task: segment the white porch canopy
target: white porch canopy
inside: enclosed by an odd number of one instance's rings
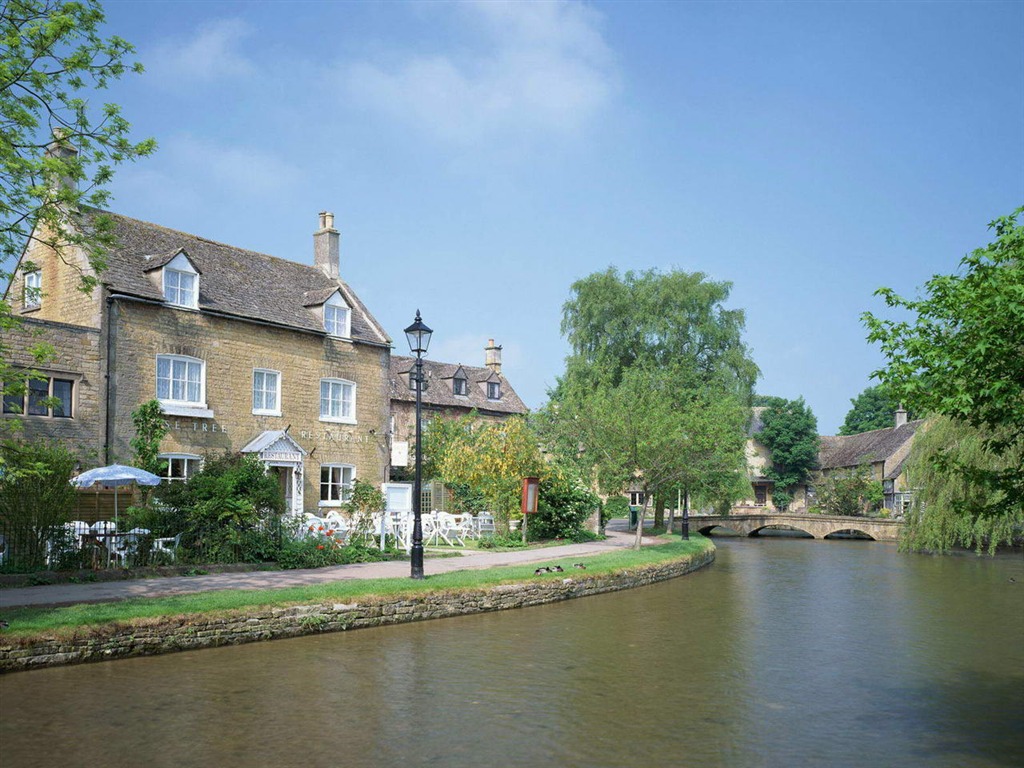
[[[296,515],[303,511],[303,464],[307,451],[283,430],[269,430],[263,432],[241,449],[241,453],[255,453],[269,467],[277,467],[283,470],[283,488],[289,512]]]

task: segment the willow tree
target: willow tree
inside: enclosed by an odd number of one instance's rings
[[[602,492],[619,495],[633,485],[644,491],[645,501],[637,530],[636,546],[640,545],[643,524],[651,498],[678,486],[698,483],[712,495],[731,487],[744,464],[743,444],[752,388],[758,372],[742,339],[744,312],[725,308],[731,284],[711,281],[702,273],[644,271],[620,273],[612,268],[577,281],[563,310],[562,330],[572,348],[565,371],[544,410],[545,442],[571,453],[592,467]]]
[[[906,475],[915,492],[901,544],[904,549],[945,552],[956,546],[973,547],[993,553],[997,546],[1012,543],[1024,530],[1024,507],[1009,503],[1005,491],[975,480],[975,473],[980,470],[986,473],[1019,472],[1024,465],[1024,446],[998,453],[990,449],[993,436],[986,431],[946,417],[937,417],[916,433]],[[989,510],[1000,510],[1000,514],[992,514]]]

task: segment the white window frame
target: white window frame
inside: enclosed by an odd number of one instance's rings
[[[356,478],[356,465],[330,462],[321,464],[320,486],[318,507],[338,507],[348,502],[351,497],[352,488]],[[341,469],[340,482],[335,482],[332,470]],[[337,498],[331,498],[333,488],[338,488]],[[330,474],[327,481],[324,480],[324,470],[328,470]],[[349,470],[349,481],[345,481],[345,470]],[[326,488],[328,498],[324,498]]]
[[[23,295],[23,307],[27,310],[40,308],[42,299],[42,274],[41,270],[37,269],[24,274]]]
[[[161,354],[156,356],[156,398],[163,405],[177,409],[200,410],[206,410],[206,364],[204,360],[188,356],[169,354]],[[185,380],[184,379],[186,399],[177,399],[173,397],[174,380],[173,375],[175,363],[184,363],[186,367]],[[188,367],[192,365],[199,365],[199,396],[197,400],[188,399]],[[171,375],[168,386],[168,397],[160,397],[160,363],[165,360],[169,362]],[[169,411],[165,408],[165,413],[172,415],[180,415]]]
[[[463,377],[455,377],[453,380],[453,395],[458,396],[468,396],[468,380]]]
[[[181,482],[185,482],[196,472],[201,471],[203,464],[203,458],[197,454],[179,453],[163,453],[158,455],[158,459],[167,462],[167,463],[160,475],[161,483]],[[171,471],[174,460],[180,460],[184,462],[184,468],[185,474],[182,476],[172,476]],[[190,470],[189,464],[195,465]]]
[[[185,308],[198,309],[199,280],[200,276],[184,252],[180,252],[163,267],[161,277],[161,286],[165,300],[171,305]],[[187,293],[187,301],[182,301],[182,290],[181,282],[186,276],[191,280],[191,285]],[[175,285],[169,285],[169,279],[173,275]]]
[[[355,382],[338,378],[321,378],[320,383],[320,421],[337,423],[356,424],[357,386]],[[350,387],[350,403],[349,414],[331,415],[331,405],[336,399],[332,397],[335,386],[340,386],[343,392],[345,387]],[[344,395],[338,401],[343,407],[344,403]],[[325,387],[327,387],[327,395],[325,399]]]
[[[646,496],[643,491],[630,491],[630,506],[645,506]]]
[[[341,338],[351,338],[351,309],[336,292],[323,305],[324,321],[324,328],[330,336]]]
[[[281,372],[272,369],[254,368],[252,380],[252,414],[259,415],[281,416]],[[262,375],[265,383],[267,375],[275,377],[274,398],[273,407],[269,408],[263,407],[257,407],[257,381],[258,375]],[[267,391],[264,386],[263,393]]]
[[[487,399],[489,400],[496,401],[501,399],[501,382],[489,381],[486,382],[487,394]],[[495,393],[492,396],[492,391]]]

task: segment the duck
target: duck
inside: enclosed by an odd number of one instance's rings
[[[572,567],[585,570],[587,566],[583,563],[574,563]]]
[[[557,565],[553,568],[554,572],[560,572],[558,573],[564,572],[564,570],[561,566]]]

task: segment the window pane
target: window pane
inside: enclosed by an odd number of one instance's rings
[[[63,380],[55,379],[53,382],[53,397],[61,401],[53,406],[53,417],[72,417],[72,400],[73,382],[69,380]]]
[[[201,365],[190,361],[187,365],[188,386],[187,387],[187,400],[198,404],[201,400],[201,385],[200,381],[201,373]]]
[[[157,363],[157,397],[160,399],[170,399],[170,361],[165,358],[158,358]]]
[[[321,381],[321,397],[320,416],[325,417],[329,415],[329,382]]]
[[[7,394],[5,393],[3,397],[3,413],[10,413],[19,414],[23,413],[24,405],[24,396],[20,394]]]
[[[48,379],[43,381],[35,380],[30,380],[28,383],[29,392],[28,415],[48,415],[48,408],[44,401],[49,395],[49,387],[50,381]]]

